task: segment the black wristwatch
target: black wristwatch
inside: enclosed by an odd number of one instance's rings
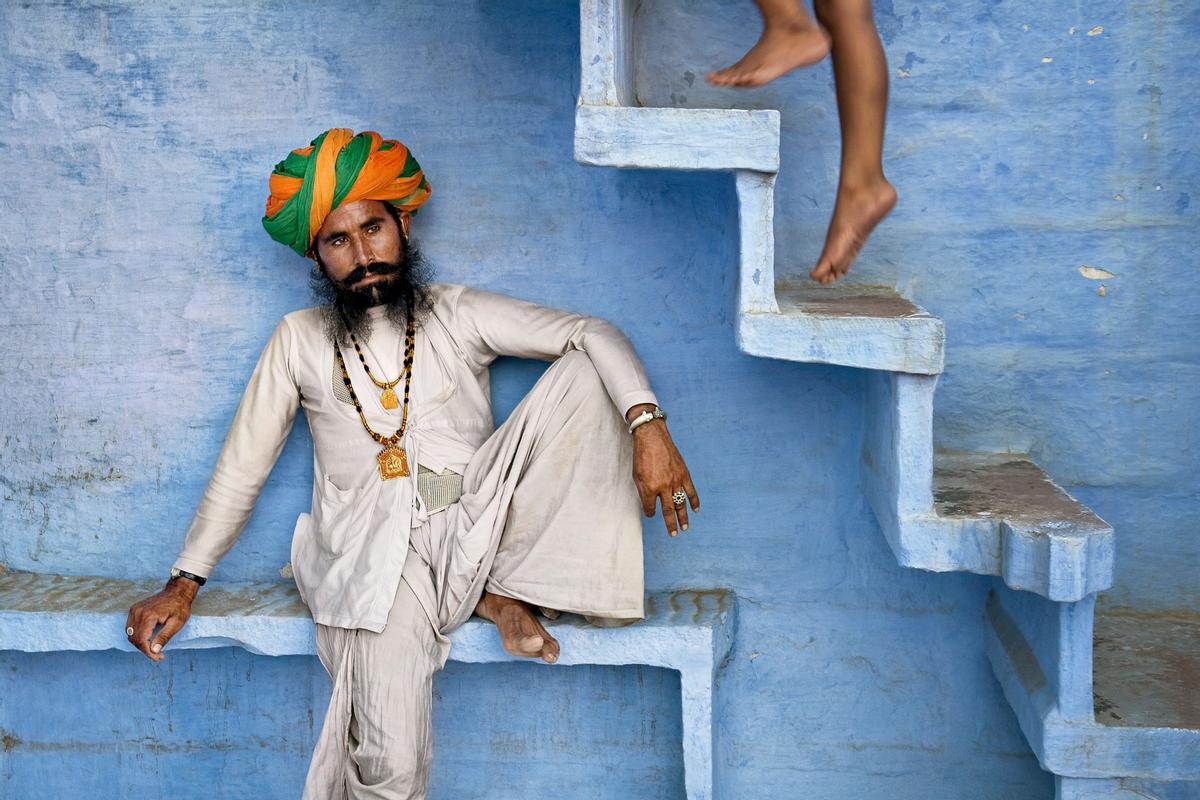
[[[199,586],[203,586],[208,579],[176,568],[172,568],[170,574],[172,578],[179,577],[185,578],[196,582]]]

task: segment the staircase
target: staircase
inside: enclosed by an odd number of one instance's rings
[[[1058,798],[1200,797],[1200,744],[1200,617],[1193,612],[1167,612],[1140,617],[1124,612],[1095,617],[1096,595],[1113,581],[1114,535],[1109,525],[1058,487],[1029,458],[1008,453],[938,453],[933,446],[933,397],[944,360],[943,322],[889,287],[795,283],[776,280],[773,225],[774,187],[779,164],[780,114],[776,111],[638,107],[633,82],[633,0],[581,0],[581,84],[575,122],[575,158],[580,163],[604,167],[731,171],[735,177],[740,236],[735,333],[740,350],[755,356],[869,369],[860,478],[867,499],[899,563],[909,568],[994,575],[988,601],[989,659],[1040,765],[1055,775]],[[711,783],[689,774],[688,797],[711,797]],[[1093,626],[1104,634],[1093,665]],[[1146,669],[1152,652],[1160,669]]]

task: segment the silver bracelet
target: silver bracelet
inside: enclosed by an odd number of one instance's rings
[[[661,419],[665,420],[667,416],[666,412],[656,405],[652,411],[644,411],[632,420],[629,424],[629,433],[631,434],[641,425],[654,419]]]

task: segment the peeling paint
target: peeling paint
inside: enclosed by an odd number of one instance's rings
[[[1052,63],[1054,59],[1050,56],[1044,56],[1041,60],[1042,63]]]
[[[1098,289],[1098,295],[1104,298],[1107,294],[1107,290],[1105,285],[1101,284]]]
[[[1104,28],[1102,25],[1098,25],[1091,28],[1087,33],[1087,37],[1096,36],[1101,34],[1104,32]]]
[[[1093,280],[1101,280],[1115,278],[1116,275],[1104,269],[1085,265],[1081,265],[1078,269],[1079,273],[1084,277]]]
[[[904,62],[897,70],[898,77],[905,78],[910,77],[915,64],[921,64],[926,63],[926,59],[922,58],[912,51],[906,53]]]

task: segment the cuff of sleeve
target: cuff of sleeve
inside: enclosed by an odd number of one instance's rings
[[[171,567],[194,574],[204,578],[208,578],[213,567],[213,565],[180,555]]]
[[[631,407],[638,405],[647,404],[658,405],[654,392],[648,389],[640,389],[623,394],[620,398],[618,405],[622,416],[626,415]]]

